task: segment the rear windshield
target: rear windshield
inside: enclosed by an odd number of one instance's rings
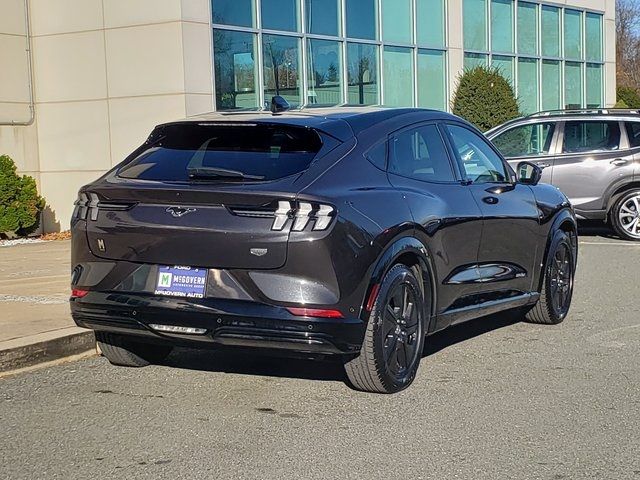
[[[292,175],[306,170],[322,146],[322,142],[318,133],[311,129],[286,125],[266,124],[225,125],[189,124],[176,124],[162,127],[154,132],[149,146],[118,170],[118,176],[124,178],[163,181],[269,181]]]

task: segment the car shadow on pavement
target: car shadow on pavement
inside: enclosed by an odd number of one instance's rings
[[[444,349],[487,333],[491,331],[496,330],[516,324],[523,320],[523,314],[518,311],[501,313],[480,318],[449,327],[428,337],[423,350],[423,358],[434,354]]]
[[[578,224],[578,233],[579,237],[600,237],[618,240],[621,240],[621,238],[615,234],[615,232],[608,225],[603,222],[599,220],[593,221],[580,221]]]
[[[173,368],[246,375],[328,381],[340,381],[349,384],[340,358],[324,357],[314,359],[299,357],[279,357],[274,355],[220,350],[201,350],[178,348],[161,364]],[[522,314],[508,312],[477,319],[454,326],[427,337],[422,357],[431,355],[462,342],[470,340],[485,333],[515,324],[522,320]]]

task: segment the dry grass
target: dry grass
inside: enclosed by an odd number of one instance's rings
[[[65,231],[45,234],[40,236],[39,239],[46,241],[53,240],[66,240],[71,238],[71,232],[68,230]]]

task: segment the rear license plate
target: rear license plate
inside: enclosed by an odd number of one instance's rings
[[[181,266],[159,266],[155,290],[155,295],[160,295],[191,298],[203,298],[205,294],[207,275],[207,269]]]

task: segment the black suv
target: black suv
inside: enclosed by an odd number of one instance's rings
[[[141,366],[164,359],[175,346],[226,346],[343,356],[348,379],[357,389],[392,393],[408,386],[415,377],[426,336],[453,324],[508,309],[521,309],[532,322],[552,324],[561,322],[569,310],[577,255],[576,220],[567,198],[553,187],[537,183],[542,171],[528,162],[518,166],[519,179],[490,142],[471,125],[452,115],[426,109],[339,108],[269,114],[265,112],[214,114],[158,126],[142,146],[104,176],[81,189],[72,221],[72,315],[78,325],[93,329],[103,353],[114,365]]]

